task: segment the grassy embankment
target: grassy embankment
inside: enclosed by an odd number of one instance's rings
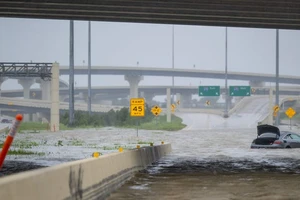
[[[171,119],[171,123],[167,122],[166,116],[159,116],[155,118],[150,122],[139,124],[139,129],[152,130],[158,130],[175,131],[183,129],[186,125],[182,124],[182,119],[172,114]],[[14,141],[7,155],[37,155],[41,156],[46,153],[34,152],[27,149],[37,146],[41,145],[36,142],[28,140],[19,141]],[[48,124],[43,124],[39,122],[23,122],[20,126],[18,133],[39,133],[44,130],[49,130]],[[85,143],[82,140],[73,139],[65,145],[76,146],[81,146]],[[111,150],[118,149],[122,145],[116,144],[112,147],[103,147],[104,150]],[[74,129],[75,128],[70,128],[60,123],[60,130]],[[148,144],[153,143],[150,141],[138,141],[137,144]],[[3,135],[2,142],[0,140],[0,148],[2,148],[6,135]],[[64,145],[62,140],[59,140],[55,146],[62,146]],[[136,126],[122,126],[125,128],[136,128]],[[84,127],[74,127],[77,128],[87,128],[86,126]],[[130,147],[124,146],[123,148],[126,149]],[[138,122],[138,117],[137,120]]]
[[[139,124],[139,129],[152,130],[158,130],[175,131],[183,129],[186,125],[182,124],[182,119],[174,115],[171,116],[171,123],[167,123],[166,115],[162,116],[159,116],[155,118],[150,122]],[[23,122],[20,126],[18,133],[22,133],[27,132],[34,133],[38,133],[41,131],[45,130],[49,130],[49,125],[45,123],[35,122]],[[83,126],[73,127],[71,128],[66,126],[62,124],[60,124],[60,130],[70,130],[78,128],[94,128],[96,127],[88,126]],[[137,126],[126,126],[125,124],[124,128],[134,128]],[[140,121],[138,120],[140,119],[136,118],[137,122]]]
[[[294,121],[300,122],[300,113],[296,113],[292,118],[293,122]],[[283,120],[289,120],[290,119],[285,113],[281,113],[280,115],[280,119]]]
[[[49,124],[45,123],[37,122],[22,122],[20,126],[18,131],[19,133],[23,133],[24,131],[28,132],[28,131],[32,133],[38,132],[42,130],[50,130]],[[62,124],[60,124],[60,130],[69,130],[72,129]]]
[[[8,155],[37,155],[41,156],[45,154],[46,153],[36,152],[35,152],[27,150],[28,149],[30,149],[35,146],[38,146],[39,144],[33,141],[30,141],[26,140],[22,141],[18,140],[20,141],[14,141],[11,146],[11,147],[8,152]],[[1,141],[0,144],[0,148],[2,148],[4,143],[4,141]]]
[[[182,129],[186,127],[186,125],[182,123],[182,119],[174,115],[171,115],[171,123],[167,122],[167,118],[165,114],[164,116],[159,116],[153,119],[151,122],[140,124],[139,129],[152,130],[158,130],[173,131],[177,131]]]

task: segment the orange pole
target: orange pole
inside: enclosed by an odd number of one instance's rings
[[[15,121],[13,125],[10,130],[9,134],[7,136],[1,152],[0,153],[0,168],[1,170],[4,161],[9,149],[11,144],[12,144],[14,137],[15,136],[20,125],[23,118],[24,117],[20,114],[17,114],[15,118]]]

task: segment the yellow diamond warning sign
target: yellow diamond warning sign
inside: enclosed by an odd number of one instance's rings
[[[160,107],[156,106],[154,106],[153,108],[152,106],[151,112],[156,116],[158,116],[161,112],[162,111]]]
[[[296,112],[293,108],[289,107],[286,111],[285,114],[290,118],[292,118],[296,113]]]

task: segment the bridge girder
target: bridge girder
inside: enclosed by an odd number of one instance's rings
[[[200,25],[219,26],[245,27],[268,28],[293,29],[300,29],[300,2],[297,0],[288,0],[284,1],[280,0],[244,0],[240,1],[234,0],[174,0],[165,0],[161,1],[147,0],[134,1],[114,0],[83,0],[79,1],[61,0],[9,0],[4,1],[0,1],[0,16],[5,17],[16,17],[53,19],[103,21],[126,22],[151,23],[168,24]]]

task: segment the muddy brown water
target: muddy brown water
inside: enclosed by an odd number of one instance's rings
[[[296,200],[300,199],[300,175],[296,174],[266,173],[262,172],[250,173],[233,173],[229,174],[215,173],[199,173],[195,172],[188,174],[183,173],[173,174],[163,174],[151,175],[143,173],[138,174],[119,189],[108,197],[107,200],[132,199],[143,199],[180,200],[184,199],[188,200],[191,199],[195,200],[199,199],[208,200],[251,200],[253,199],[268,200],[280,199],[285,200]]]

